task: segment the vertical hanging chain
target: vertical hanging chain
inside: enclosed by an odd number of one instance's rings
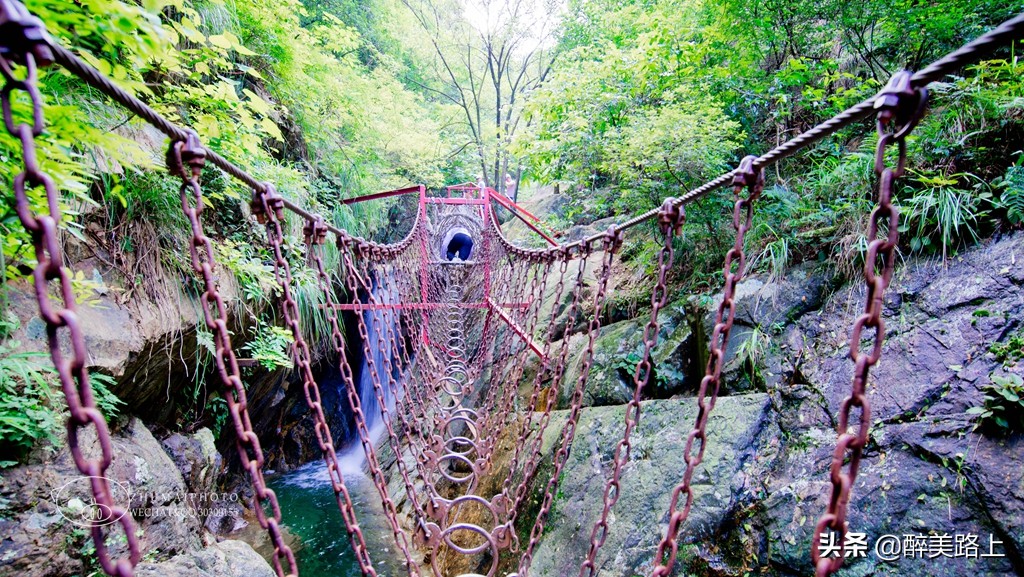
[[[594,300],[594,312],[587,331],[588,342],[582,356],[582,363],[571,401],[571,409],[556,452],[553,458],[553,472],[547,484],[541,506],[531,532],[530,540],[521,558],[516,575],[520,577],[528,576],[533,554],[543,534],[546,519],[551,509],[560,480],[562,470],[568,458],[582,407],[583,394],[593,361],[594,346],[601,326],[601,310],[604,303],[614,255],[621,245],[622,239],[621,231],[612,226],[606,233],[603,242],[602,263],[598,277],[598,285]],[[582,273],[586,266],[582,266],[576,280],[577,301],[579,289],[583,282]],[[564,367],[567,360],[567,352],[564,348],[559,361],[559,366]],[[584,263],[589,253],[589,245],[583,245],[584,254],[579,256]],[[569,325],[573,320],[571,316],[566,319]]]
[[[339,359],[339,368],[346,385],[347,398],[356,423],[358,435],[373,479],[382,499],[382,503],[390,503],[384,478],[367,424],[351,366],[347,358],[345,341],[336,309],[336,301],[331,281],[326,272],[321,254],[327,231],[321,219],[309,221],[304,231],[307,246],[318,277],[321,290],[324,295],[328,320],[331,327],[332,342]],[[346,250],[339,245],[339,251]]]
[[[898,236],[899,211],[892,203],[894,180],[904,174],[906,162],[906,137],[918,123],[927,104],[928,94],[926,88],[913,88],[911,72],[902,71],[894,75],[887,86],[876,99],[878,141],[874,169],[879,179],[877,205],[871,213],[864,268],[866,291],[864,311],[855,321],[851,330],[849,355],[854,364],[851,394],[841,403],[838,427],[838,438],[830,466],[830,480],[832,489],[828,506],[816,525],[811,550],[816,577],[830,576],[841,567],[844,558],[847,508],[858,471],[863,450],[867,443],[871,418],[870,405],[866,390],[871,368],[880,360],[886,327],[882,315],[885,292],[893,276]],[[822,557],[819,548],[823,539],[830,537],[838,541],[838,554],[834,557]],[[865,328],[875,329],[869,354],[861,351],[861,336]],[[895,167],[886,165],[886,153],[894,144],[897,149],[898,159]],[[851,415],[858,407],[860,411],[856,433],[849,432]],[[879,238],[880,229],[885,236]]]
[[[202,278],[204,291],[200,299],[205,323],[213,333],[216,351],[214,356],[218,374],[225,389],[223,395],[235,428],[237,449],[242,465],[248,472],[254,492],[252,508],[261,527],[267,531],[275,550],[273,561],[274,569],[279,576],[285,575],[283,562],[288,564],[288,575],[298,576],[294,554],[284,541],[281,529],[281,511],[274,491],[267,487],[262,472],[264,457],[258,438],[251,425],[246,394],[230,338],[225,304],[217,286],[213,269],[215,262],[213,245],[203,231],[201,216],[204,209],[204,201],[200,184],[200,175],[206,159],[206,152],[195,133],[190,133],[185,140],[172,141],[168,152],[167,163],[170,173],[181,178],[180,199],[182,208],[190,224],[192,235],[189,245],[190,257],[194,269]],[[268,518],[264,505],[269,505],[271,513]]]
[[[409,574],[419,576],[418,567],[412,560],[407,537],[401,527],[396,506],[389,494],[387,481],[375,457],[370,463],[372,478],[382,501],[383,508],[396,544],[407,559]],[[358,292],[361,286],[367,286],[367,281],[363,280],[359,274],[353,253],[357,251],[360,258],[365,257],[370,250],[369,246],[358,246],[359,241],[342,234],[338,239],[338,246],[343,262],[343,267],[346,272],[346,285],[355,303],[359,303]],[[380,386],[380,378],[371,355],[369,333],[361,311],[356,313],[358,329],[364,352],[367,356],[366,361],[375,389]],[[426,533],[422,525],[416,528],[421,537]],[[363,427],[365,427],[365,414],[356,414],[357,418],[363,418]],[[397,452],[396,457],[401,461],[401,454]],[[350,386],[355,387],[354,383],[346,382]]]
[[[509,528],[514,527],[519,512],[528,497],[528,491],[539,468],[544,434],[551,417],[551,413],[557,402],[561,380],[564,374],[568,351],[572,321],[578,311],[586,260],[581,257],[575,276],[570,304],[565,313],[567,321],[563,329],[560,344],[559,354],[552,369],[550,365],[551,359],[549,346],[555,332],[555,324],[558,314],[558,306],[552,306],[549,328],[549,337],[545,345],[543,361],[535,378],[534,394],[531,398],[532,405],[539,401],[539,390],[537,386],[549,371],[551,376],[543,411],[537,427],[526,453],[521,480],[515,489],[513,501],[509,511]],[[558,289],[564,292],[564,279],[572,256],[570,252],[560,248],[553,251],[560,260]],[[529,433],[530,422],[525,425],[524,435]],[[553,302],[557,305],[557,297]]]
[[[733,223],[736,234],[734,246],[727,253],[723,268],[725,283],[722,300],[718,308],[709,347],[709,357],[705,375],[700,383],[697,400],[698,411],[694,427],[688,435],[683,454],[685,465],[682,480],[673,490],[669,507],[669,522],[666,534],[660,542],[654,559],[656,564],[651,577],[669,577],[678,551],[678,534],[690,511],[693,500],[691,478],[702,460],[706,446],[706,427],[709,415],[713,409],[719,392],[728,339],[735,315],[734,300],[735,290],[745,271],[744,237],[751,226],[754,204],[764,188],[764,181],[761,169],[754,166],[755,156],[747,156],[742,160],[732,183],[734,194],[738,197],[746,187],[748,194],[746,198],[738,198],[734,204]],[[681,495],[684,499],[683,509],[677,509]],[[699,442],[697,453],[693,454],[694,442]]]
[[[607,539],[609,527],[609,514],[619,498],[621,490],[620,482],[623,467],[629,460],[631,449],[631,433],[639,423],[643,390],[650,378],[652,370],[651,355],[657,343],[659,330],[658,313],[668,302],[667,275],[674,262],[673,239],[681,233],[685,218],[685,211],[670,198],[663,203],[658,220],[660,229],[664,237],[664,243],[658,254],[659,273],[651,298],[651,314],[643,332],[644,350],[634,372],[634,393],[625,410],[623,437],[614,450],[612,475],[605,485],[602,514],[592,529],[590,547],[585,560],[580,569],[580,577],[594,576],[597,572],[595,561],[598,552]]]
[[[113,459],[113,450],[106,420],[97,407],[87,368],[88,353],[83,332],[76,311],[77,306],[70,273],[63,265],[63,248],[57,236],[62,217],[60,205],[61,195],[53,179],[43,171],[38,161],[35,139],[43,134],[45,126],[42,97],[38,87],[38,65],[48,65],[50,59],[41,22],[27,13],[21,5],[0,0],[0,29],[4,33],[0,50],[0,68],[4,81],[0,99],[5,128],[21,145],[23,169],[14,179],[15,209],[24,228],[31,236],[37,261],[33,276],[40,316],[46,324],[48,345],[69,410],[67,424],[68,446],[78,471],[89,478],[95,506],[101,516],[91,520],[90,528],[98,559],[104,572],[112,576],[130,577],[141,557],[134,519],[127,510],[114,502],[106,473]],[[127,543],[127,556],[112,560],[103,527],[117,523],[121,527]],[[24,92],[30,100],[32,123],[15,121],[13,98],[16,92]],[[79,443],[80,432],[90,426],[94,428],[100,455],[91,459],[85,455]],[[48,213],[34,213],[28,193],[35,187],[43,187]],[[60,343],[60,328],[66,328],[72,356],[66,359]],[[60,302],[51,300],[49,286],[52,279],[59,282]],[[15,72],[18,63],[24,70],[24,79],[19,79]]]
[[[266,226],[267,238],[273,253],[275,278],[281,290],[281,308],[285,322],[292,334],[292,356],[302,379],[306,402],[314,420],[314,431],[326,465],[328,475],[349,535],[353,550],[363,575],[376,576],[361,529],[356,518],[351,498],[338,462],[331,432],[324,413],[319,388],[312,374],[311,353],[299,323],[300,315],[293,291],[293,278],[290,264],[284,254],[282,247],[284,236],[282,224],[284,217],[283,199],[270,183],[265,183],[263,191],[254,191],[251,208],[258,222]],[[322,240],[322,235],[314,238]]]
[[[514,527],[516,515],[516,505],[520,500],[520,486],[513,487],[514,477],[531,431],[534,412],[539,402],[543,376],[549,365],[551,344],[553,340],[558,306],[552,306],[540,361],[534,380],[531,395],[526,408],[526,417],[521,425],[520,434],[515,445],[507,476],[503,483],[502,492],[509,504],[508,517],[508,527]],[[553,270],[555,261],[553,257],[556,253],[550,253],[543,257],[531,257],[544,264],[544,271],[540,289],[534,298],[541,302],[545,299],[547,279]],[[562,297],[565,276],[567,271],[568,259],[558,259],[558,280],[551,294],[551,301],[557,304]],[[523,467],[524,483],[530,466],[526,462]],[[521,492],[525,496],[525,486]],[[518,549],[518,544],[514,543],[514,548]],[[545,403],[549,409],[551,404]],[[515,531],[510,532],[515,537]]]

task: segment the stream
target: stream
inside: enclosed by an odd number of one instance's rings
[[[322,461],[315,461],[269,480],[269,485],[277,494],[284,515],[283,522],[288,532],[295,540],[293,547],[302,575],[317,577],[358,577],[362,575],[352,550],[350,540]],[[352,448],[359,451],[358,456],[351,450],[340,456],[343,472],[370,555],[378,574],[383,577],[402,574],[404,569],[397,559],[394,539],[383,513],[379,495],[371,481],[360,469],[363,458],[360,447],[357,442]]]
[[[361,573],[323,461],[317,460],[270,479],[269,486],[276,492],[282,511],[288,511],[282,521],[294,541],[292,545],[302,575],[317,577],[360,577]],[[348,439],[346,446],[340,448],[338,454],[341,470],[352,499],[358,521],[375,568],[381,577],[400,575],[407,572],[399,557],[381,502],[380,495],[366,472],[366,459],[359,439]],[[358,383],[360,403],[366,417],[371,439],[376,443],[384,432],[380,408],[367,362],[364,357],[359,364]],[[363,312],[369,343],[376,345],[380,328],[388,326],[397,331],[398,323],[397,313],[391,309]],[[376,302],[390,303],[395,300],[388,290],[374,283],[373,291]],[[378,370],[385,366],[384,352],[371,345],[370,352]],[[394,400],[384,386],[385,399],[390,410],[394,408]],[[345,387],[339,379],[335,386]]]

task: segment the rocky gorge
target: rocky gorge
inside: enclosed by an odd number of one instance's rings
[[[868,387],[873,428],[850,504],[849,530],[867,534],[870,546],[864,556],[848,559],[840,575],[1007,576],[1024,574],[1024,438],[978,428],[969,408],[984,405],[984,388],[997,378],[1023,374],[1019,351],[1009,359],[992,351],[1020,335],[1023,328],[1024,236],[1017,233],[947,260],[912,261],[898,272],[885,302],[886,339],[882,359]],[[782,281],[767,283],[755,276],[739,284],[735,326],[729,339],[725,383],[710,419],[706,458],[695,477],[695,500],[680,548],[679,576],[811,575],[810,544],[815,523],[824,510],[830,490],[828,471],[836,439],[837,409],[849,390],[853,366],[847,355],[850,328],[862,306],[864,288],[857,282],[842,285],[822,266],[809,263],[789,272]],[[650,572],[653,554],[667,523],[667,503],[683,469],[682,448],[697,411],[693,397],[704,341],[695,335],[708,334],[717,301],[701,303],[692,299],[670,305],[653,359],[658,398],[644,401],[630,461],[623,470],[621,499],[612,513],[610,534],[598,558],[599,575],[629,577]],[[576,574],[601,509],[600,500],[623,425],[624,406],[631,393],[632,374],[621,362],[639,349],[645,317],[607,325],[595,344],[595,363],[578,430],[548,524],[536,553],[533,569],[538,575]],[[926,543],[944,535],[976,535],[981,549],[971,556],[927,549],[882,560],[872,547],[884,535],[917,536]]]
[[[850,527],[874,540],[883,535],[977,535],[984,554],[992,542],[999,557],[922,556],[883,561],[873,552],[847,562],[843,575],[1024,575],[1024,440],[976,426],[969,408],[984,405],[985,386],[995,377],[1022,374],[1020,356],[997,356],[992,346],[1012,342],[1022,332],[1024,233],[996,239],[945,261],[912,260],[899,270],[885,302],[886,345],[869,390],[873,410],[871,440],[852,496]],[[858,282],[842,283],[824,266],[812,263],[790,269],[781,281],[752,276],[740,284],[735,327],[729,341],[726,383],[710,420],[707,454],[697,475],[695,504],[684,533],[679,576],[808,575],[810,536],[828,497],[828,468],[835,442],[836,410],[849,388],[848,333],[864,294]],[[133,511],[197,511],[196,496],[238,491],[240,497],[197,515],[138,515],[148,557],[138,571],[144,575],[272,575],[269,565],[248,544],[234,539],[251,520],[244,511],[245,483],[239,484],[230,437],[215,438],[209,429],[181,430],[176,424],[178,393],[191,383],[189,361],[197,347],[188,294],[180,294],[175,316],[146,303],[121,304],[111,295],[100,295],[100,306],[84,307],[94,368],[114,377],[124,415],[116,424],[113,476],[128,486]],[[598,558],[600,575],[629,577],[646,572],[665,525],[668,499],[681,471],[681,448],[697,411],[692,398],[701,374],[716,299],[688,298],[672,303],[661,317],[659,343],[653,355],[655,377],[623,476],[622,498],[613,511],[609,538]],[[574,573],[588,544],[614,447],[621,435],[624,404],[632,394],[632,369],[647,319],[643,309],[605,326],[598,338],[580,424],[547,527],[535,555],[534,575]],[[90,571],[87,535],[64,516],[51,495],[77,475],[66,449],[36,452],[26,463],[0,473],[3,539],[0,543],[0,574],[63,575]],[[280,471],[314,459],[300,396],[285,372],[252,372],[253,418],[268,450],[268,467]],[[43,342],[27,292],[15,296],[24,348],[39,348]],[[547,454],[565,418],[566,391],[560,391],[560,406],[544,439]],[[342,440],[348,435],[348,414],[335,410],[331,420]],[[569,371],[578,371],[581,335],[574,335]],[[322,385],[328,405],[339,409],[345,401]],[[102,265],[85,259],[75,266],[93,275]],[[522,515],[519,532],[529,532],[532,515]],[[337,377],[326,367],[320,375],[327,384]],[[97,271],[112,287],[122,281]]]

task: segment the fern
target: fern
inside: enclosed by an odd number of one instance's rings
[[[1011,224],[1018,225],[1024,223],[1024,166],[1016,165],[1008,168],[1004,177],[996,181],[995,185],[1002,189],[999,199],[999,206],[1006,211],[1006,218]]]
[[[10,341],[0,346],[0,448],[3,452],[21,458],[37,444],[51,442],[55,439],[63,414],[64,405],[56,381],[56,373],[46,353],[38,352],[15,352],[19,345],[18,341]],[[108,420],[118,415],[122,403],[109,389],[115,382],[111,376],[93,372],[89,377],[97,406]],[[3,464],[16,464],[15,461],[4,460]]]
[[[0,445],[9,454],[23,455],[39,441],[52,441],[59,426],[58,415],[53,408],[56,404],[50,382],[54,370],[45,363],[46,354],[37,352],[13,352],[18,345],[17,341],[13,341],[0,349]]]

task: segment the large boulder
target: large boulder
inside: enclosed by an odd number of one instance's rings
[[[819,310],[827,298],[837,287],[838,277],[816,263],[809,263],[792,268],[782,279],[773,280],[752,274],[737,285],[734,295],[734,323],[726,343],[726,361],[723,371],[723,394],[750,391],[765,391],[765,379],[773,375],[760,372],[762,368],[777,369],[777,350],[772,343],[791,323],[809,312]],[[701,357],[706,358],[706,349],[713,330],[718,309],[724,294],[720,292],[703,303]]]
[[[848,558],[840,575],[1008,576],[1024,574],[1024,433],[979,428],[967,409],[983,404],[984,389],[995,375],[1024,374],[1024,360],[997,358],[989,349],[1024,332],[1024,269],[1014,265],[1014,255],[1024,254],[1024,235],[1017,234],[969,251],[946,262],[916,261],[899,270],[885,299],[886,339],[881,363],[873,369],[867,392],[872,405],[871,432],[849,506],[849,530],[866,534],[870,547],[864,557]],[[851,388],[852,364],[848,356],[850,330],[863,305],[864,289],[860,281],[838,289],[830,277],[802,267],[777,285],[752,277],[739,285],[736,329],[729,345],[730,358],[758,325],[770,344],[759,386],[768,394],[743,394],[736,360],[730,360],[723,392],[710,419],[707,457],[697,474],[697,497],[683,535],[676,575],[739,577],[748,574],[783,576],[811,574],[810,547],[814,525],[825,509],[831,488],[828,471],[836,441],[837,409]],[[613,511],[610,536],[598,558],[599,575],[647,574],[653,546],[664,530],[665,498],[681,468],[679,458],[692,417],[692,399],[681,399],[680,411],[668,410],[676,401],[648,401],[633,447],[633,461],[625,468],[621,499]],[[622,433],[622,406],[585,408],[550,520],[536,553],[532,575],[574,574],[587,547],[615,445]],[[993,544],[996,557],[905,557],[885,562],[873,548],[878,539],[890,534],[904,543],[907,535],[924,542],[977,538],[980,556]],[[595,367],[634,351],[642,324],[616,324],[597,341]],[[612,402],[625,402],[628,382],[621,374],[613,387],[596,387],[618,391]],[[591,377],[596,384],[606,377],[598,369]],[[762,408],[737,406],[732,403],[753,403]]]
[[[644,401],[640,423],[632,438],[631,459],[622,471],[620,498],[611,514],[608,538],[598,557],[598,574],[610,577],[630,577],[651,572],[653,555],[667,524],[667,511],[672,491],[682,476],[682,448],[698,411],[693,399]],[[576,575],[590,542],[592,526],[600,518],[605,481],[610,476],[613,451],[623,433],[624,406],[584,408],[550,516],[533,560],[531,575]],[[707,446],[703,463],[694,478],[695,501],[686,528],[686,542],[700,541],[714,535],[753,499],[761,473],[761,458],[756,450],[770,429],[767,394],[748,394],[720,399],[709,421]],[[545,454],[551,453],[567,416],[565,410],[554,414],[544,437]],[[521,521],[532,525],[533,519],[528,516]]]
[[[90,546],[87,525],[75,514],[77,502],[90,502],[89,485],[75,467],[69,451],[64,448],[50,462],[8,469],[0,479],[0,501],[4,505],[2,540],[0,544],[0,572],[42,577],[83,573],[96,562],[89,554]],[[114,459],[107,472],[117,504],[129,506],[141,532],[141,546],[158,559],[201,547],[201,527],[187,499],[187,489],[181,474],[148,429],[137,419],[131,419],[127,425],[111,437]],[[94,456],[100,453],[94,432],[90,429],[80,434],[79,443],[85,455]],[[109,543],[114,554],[123,553],[123,542],[115,539]]]
[[[162,445],[177,467],[190,491],[196,494],[207,494],[213,492],[216,479],[222,464],[222,459],[216,448],[214,436],[208,428],[203,428],[190,435],[176,433],[163,440]]]
[[[649,314],[637,318],[618,322],[602,327],[595,341],[592,365],[584,394],[584,406],[605,406],[627,403],[633,396],[635,371],[644,351],[644,330],[649,320]],[[700,380],[695,373],[697,353],[694,335],[684,304],[679,302],[669,304],[659,313],[659,327],[656,345],[651,354],[652,376],[645,387],[644,398],[667,398],[682,392],[695,389]],[[579,334],[572,337],[569,344],[570,351],[565,374],[560,387],[559,408],[567,408],[581,371],[584,352],[588,343],[587,335]]]
[[[872,421],[870,437],[851,496],[849,530],[866,533],[872,546],[882,536],[976,535],[985,554],[992,538],[998,558],[905,558],[883,563],[872,550],[865,558],[848,559],[845,575],[1018,576],[1024,568],[1024,439],[1021,432],[1000,436],[976,427],[966,409],[983,403],[983,389],[995,374],[1024,373],[1021,361],[1000,362],[988,349],[1020,332],[1024,315],[1024,275],[1011,256],[1024,252],[1024,235],[1019,234],[963,254],[948,262],[916,262],[897,272],[885,301],[886,339],[880,364],[873,369],[868,387]],[[744,542],[765,544],[758,562],[784,575],[811,573],[810,546],[814,524],[824,510],[829,493],[828,470],[836,440],[837,409],[851,388],[852,364],[848,356],[850,328],[862,307],[864,287],[858,282],[839,291],[818,309],[805,312],[783,330],[779,373],[768,385],[776,402],[784,450],[764,484],[766,496]]]
[[[266,560],[262,557],[248,544],[238,540],[225,540],[202,550],[180,554],[167,561],[159,563],[142,563],[134,569],[137,577],[272,577],[276,574]]]

